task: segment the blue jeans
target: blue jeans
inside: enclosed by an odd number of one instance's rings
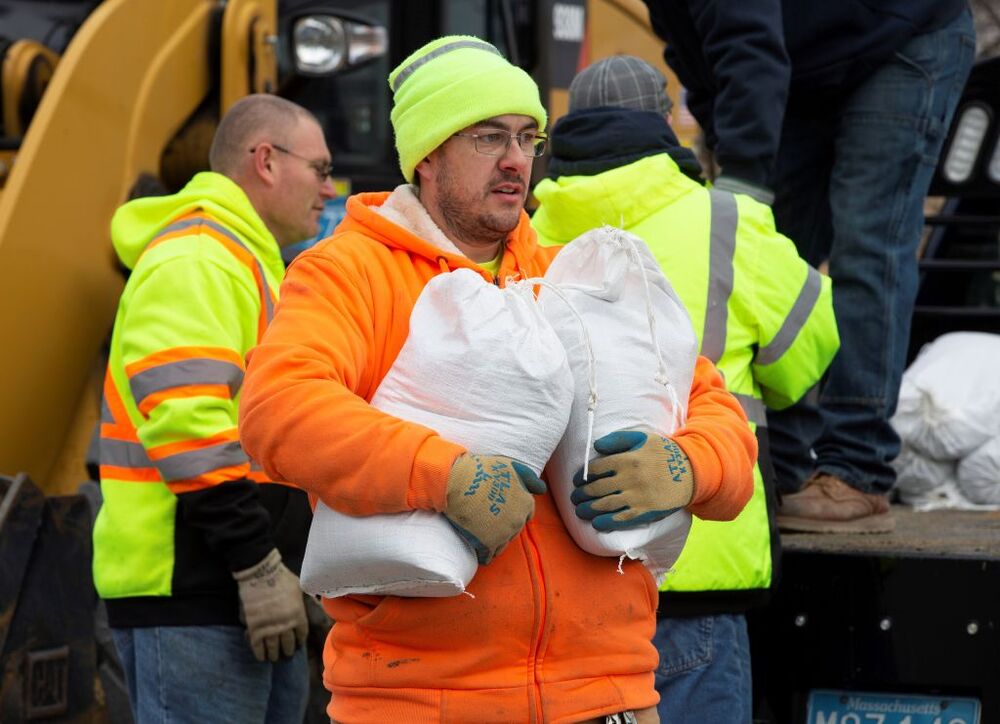
[[[746,621],[744,615],[717,615],[704,617],[659,619],[653,641],[661,658],[655,676],[655,686],[660,695],[658,710],[661,724],[697,724],[710,722],[722,724],[749,724],[752,720],[752,685],[750,652]]]
[[[820,389],[818,406],[804,401],[781,413],[768,413],[770,445],[780,490],[795,491],[813,470],[831,473],[863,492],[888,492],[896,480],[889,462],[898,455],[900,442],[889,423],[897,403],[900,382],[905,363],[918,278],[916,251],[921,237],[924,198],[974,57],[974,34],[971,17],[967,9],[946,27],[912,38],[843,100],[819,111],[796,111],[794,101],[786,114],[775,172],[775,218],[779,229],[796,243],[802,256],[814,266],[828,259],[841,346]]]
[[[273,663],[256,661],[246,638],[245,628],[234,626],[198,626],[113,629],[112,633],[125,673],[136,724],[224,724],[239,723],[297,724],[303,721],[309,690],[308,664],[305,649],[301,647],[292,658]]]

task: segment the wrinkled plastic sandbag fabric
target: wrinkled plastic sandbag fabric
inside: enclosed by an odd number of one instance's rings
[[[963,459],[958,466],[958,488],[969,501],[981,505],[1000,507],[1000,435],[989,440]]]
[[[539,293],[539,303],[565,347],[575,381],[576,392],[566,433],[549,463],[549,482],[562,518],[574,540],[583,549],[595,555],[640,558],[656,576],[664,573],[674,564],[686,540],[691,521],[689,512],[681,510],[662,520],[629,531],[599,532],[588,522],[577,517],[570,496],[574,487],[573,476],[587,460],[596,456],[592,441],[617,430],[647,425],[666,435],[674,431],[684,420],[697,354],[697,341],[688,314],[643,240],[622,230],[606,227],[588,232],[562,248],[544,278],[558,287],[560,294],[545,286]],[[591,351],[586,347],[590,339],[597,404],[591,405]],[[588,408],[593,406],[593,432],[589,431]],[[651,332],[650,312],[656,333]]]
[[[897,409],[891,423],[904,442],[929,458],[937,460],[958,460],[971,453],[992,437],[1000,434],[1000,376],[997,371],[1000,360],[1000,335],[972,332],[956,332],[941,336],[923,348],[917,358],[903,375]]]
[[[922,495],[930,492],[947,482],[954,482],[957,478],[957,463],[953,461],[941,461],[930,459],[904,442],[901,448],[900,455],[891,463],[897,474],[896,488],[901,494],[913,496]]]
[[[497,288],[469,269],[462,269],[433,278],[421,293],[412,311],[409,336],[370,404],[391,415],[430,428],[473,453],[506,455],[519,459],[540,474],[566,428],[573,396],[573,380],[562,345],[538,307],[531,286],[523,283]],[[330,597],[359,593],[433,597],[462,594],[478,568],[474,553],[439,512],[421,511],[353,518],[318,503],[303,560],[301,582],[305,591]]]
[[[925,493],[919,494],[900,493],[900,502],[910,506],[917,512],[926,512],[945,509],[952,510],[966,510],[970,511],[981,510],[987,511],[997,509],[997,506],[986,506],[973,503],[960,491],[956,481],[951,479]]]

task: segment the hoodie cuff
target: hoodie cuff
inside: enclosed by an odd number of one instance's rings
[[[467,451],[461,446],[434,435],[426,439],[417,451],[410,477],[408,504],[413,509],[433,510],[439,512],[445,511],[447,495],[447,481],[452,467],[456,459]]]

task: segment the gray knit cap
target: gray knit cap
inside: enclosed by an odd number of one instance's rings
[[[666,115],[673,105],[666,91],[666,78],[659,70],[637,57],[626,55],[617,55],[595,62],[576,75],[569,88],[569,111],[602,106],[622,107],[636,110],[655,111]]]

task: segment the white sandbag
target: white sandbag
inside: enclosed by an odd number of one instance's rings
[[[958,466],[958,488],[968,500],[976,504],[1000,507],[1000,436],[992,438],[963,459]]]
[[[959,460],[1000,433],[1000,378],[996,371],[1000,365],[1000,335],[972,332],[956,332],[941,336],[923,348],[917,358],[903,375],[897,409],[891,424],[906,443],[930,458],[940,460]]]
[[[690,527],[690,514],[682,509],[662,520],[628,531],[598,532],[590,522],[577,518],[572,500],[573,476],[595,453],[592,440],[618,430],[646,425],[668,435],[684,421],[697,353],[697,341],[688,314],[643,240],[622,230],[606,227],[585,233],[561,250],[544,277],[559,290],[542,287],[538,302],[565,347],[577,387],[568,426],[550,462],[548,480],[565,525],[579,546],[594,555],[640,558],[656,576],[668,571],[681,552]]]
[[[397,418],[421,424],[474,453],[506,455],[520,460],[540,474],[567,426],[573,395],[573,380],[562,345],[536,304],[531,285],[519,282],[501,289],[470,270],[462,269],[432,278],[420,295],[411,314],[409,336],[370,404]],[[319,503],[311,526],[300,580],[305,591],[330,597],[361,593],[432,597],[462,594],[478,568],[475,555],[442,514],[425,511],[363,517],[347,516]]]
[[[953,461],[940,461],[931,459],[904,442],[899,455],[891,464],[897,474],[896,488],[901,494],[914,496],[926,494],[948,481],[955,482],[957,475],[957,463]]]
[[[910,506],[917,512],[928,512],[936,510],[967,510],[972,511],[987,510],[995,510],[998,506],[981,505],[971,502],[959,489],[956,480],[951,479],[925,493],[919,494],[912,494],[900,493],[900,502]]]

